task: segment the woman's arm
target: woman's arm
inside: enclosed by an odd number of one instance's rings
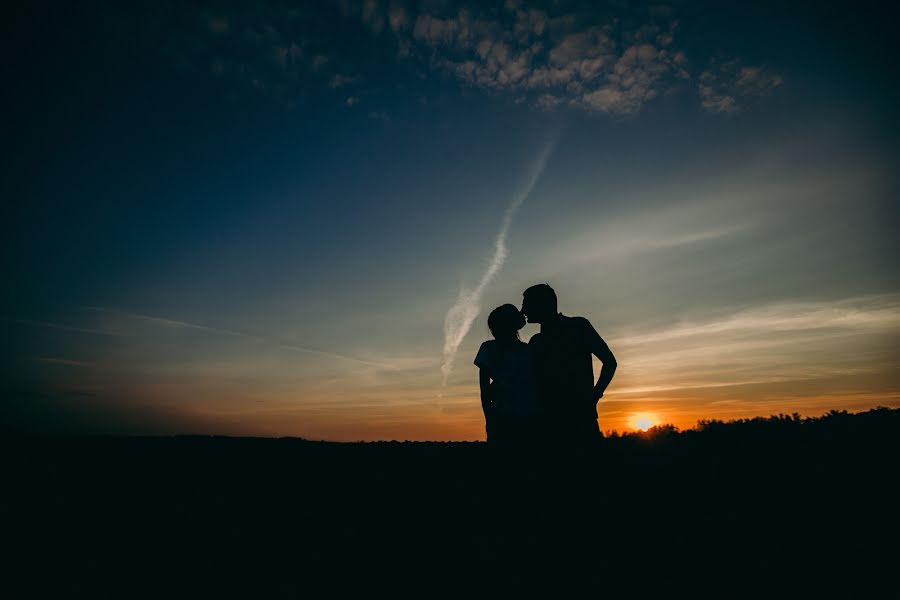
[[[482,406],[485,416],[487,416],[491,410],[490,389],[491,381],[486,369],[482,368],[479,371],[479,378]]]

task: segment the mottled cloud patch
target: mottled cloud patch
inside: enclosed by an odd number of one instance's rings
[[[411,68],[419,75],[448,75],[464,86],[547,111],[568,108],[614,116],[634,115],[658,97],[677,89],[696,89],[701,106],[712,113],[734,114],[751,100],[768,96],[783,83],[782,76],[765,67],[740,64],[739,60],[708,60],[707,56],[688,57],[679,34],[679,20],[675,10],[659,5],[595,6],[547,2],[463,3],[417,3],[398,0],[343,0],[335,4],[289,8],[285,6],[183,8],[177,21],[160,17],[149,41],[179,66],[273,98],[292,108],[310,94],[358,86],[362,80],[372,95],[397,83],[383,81],[372,57],[393,57],[401,68]],[[690,64],[708,65],[701,73],[692,72]],[[343,102],[347,94],[334,96],[335,103]]]
[[[664,78],[674,72],[684,55],[680,52],[671,57],[666,50],[660,50],[649,43],[629,47],[616,62],[612,70],[606,77],[606,81],[600,88],[582,95],[581,103],[586,108],[614,114],[632,114],[638,112],[644,103],[656,97],[664,87]]]
[[[616,17],[593,18],[575,13],[555,14],[515,2],[507,2],[500,11],[480,13],[466,7],[444,14],[423,13],[416,16],[411,32],[398,31],[397,36],[405,53],[411,47],[427,59],[432,67],[450,74],[464,84],[492,93],[508,92],[517,96],[518,100],[545,110],[566,106],[617,115],[638,113],[646,102],[656,97],[675,80],[687,77],[685,54],[672,48],[678,23],[666,12],[646,12],[644,24],[624,28]]]
[[[702,108],[713,112],[734,114],[751,100],[768,96],[784,82],[782,76],[765,67],[740,65],[739,61],[711,61],[702,73],[691,72],[688,56],[679,46],[679,21],[671,8],[661,5],[605,8],[603,14],[590,5],[580,8],[554,3],[529,3],[509,0],[502,5],[414,4],[368,0],[360,4],[345,2],[345,14],[359,17],[375,34],[389,33],[396,41],[398,58],[423,60],[432,70],[449,74],[463,84],[491,94],[509,93],[517,101],[546,111],[567,107],[610,115],[631,115],[639,113],[647,103],[687,81],[694,81]],[[703,64],[706,57],[695,57],[695,64]]]
[[[744,66],[736,59],[725,61],[720,61],[713,59],[705,70],[699,75],[697,88],[702,107],[711,112],[731,115],[740,112],[746,104],[770,95],[783,84],[783,76],[766,67],[760,66]]]

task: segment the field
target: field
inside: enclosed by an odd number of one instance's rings
[[[900,455],[900,410],[880,409],[854,415],[835,412],[815,420],[784,416],[729,423],[709,422],[687,433],[661,427],[647,433],[605,438],[596,451],[577,455],[550,448],[504,454],[481,443],[387,443],[343,444],[287,439],[196,437],[163,438],[47,437],[8,431],[2,436],[4,581],[5,597],[312,597],[411,592],[422,595],[507,593],[589,585],[596,593],[619,588],[638,595],[659,589],[730,597],[760,590],[769,595],[848,589],[857,594],[893,583],[898,555],[897,460]]]

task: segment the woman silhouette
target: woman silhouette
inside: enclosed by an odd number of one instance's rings
[[[528,345],[519,339],[518,331],[526,324],[525,318],[513,304],[505,304],[491,311],[487,324],[495,339],[482,343],[473,363],[480,368],[480,383],[482,407],[485,415],[487,439],[490,444],[524,443],[530,439],[537,410],[537,401],[531,356]]]

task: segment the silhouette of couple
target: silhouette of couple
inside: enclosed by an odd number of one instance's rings
[[[569,317],[558,312],[556,292],[548,284],[539,284],[524,290],[521,311],[511,304],[505,304],[493,310],[488,317],[488,326],[494,338],[482,344],[474,360],[480,371],[481,399],[485,417],[488,444],[504,446],[532,444],[539,441],[559,446],[589,446],[598,442],[601,436],[597,420],[596,406],[613,377],[617,364],[610,349],[588,320],[582,317]],[[527,322],[538,323],[542,329],[526,343],[521,341],[518,332]],[[592,355],[603,363],[596,383],[593,377]]]

